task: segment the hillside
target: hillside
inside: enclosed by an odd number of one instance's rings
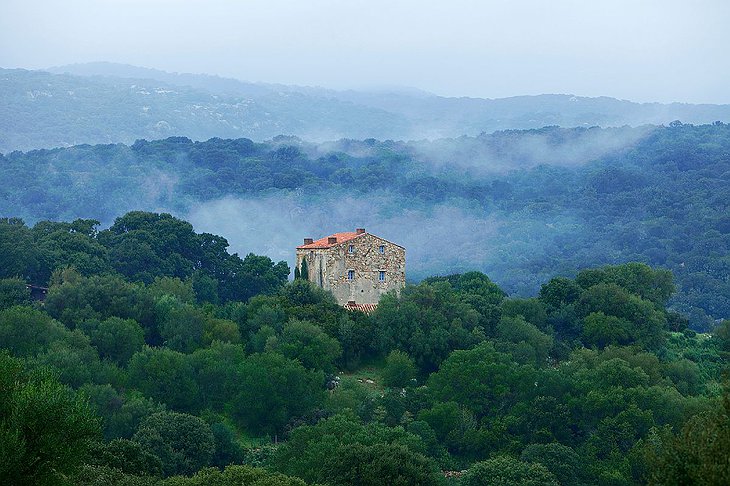
[[[429,279],[384,296],[372,316],[343,309],[331,295],[303,279],[287,282],[288,265],[249,253],[244,259],[229,253],[223,236],[195,232],[189,223],[164,214],[134,212],[118,217],[110,228],[99,231],[93,221],[39,223],[30,229],[17,220],[0,221],[0,249],[12,258],[0,260],[0,419],[2,456],[0,476],[5,484],[73,484],[77,486],[327,485],[450,484],[445,477],[460,477],[459,485],[483,484],[486,476],[500,485],[538,485],[668,484],[723,484],[727,478],[728,396],[721,379],[730,345],[730,321],[723,321],[712,336],[686,329],[686,320],[664,307],[674,288],[671,272],[636,263],[583,270],[574,278],[551,278],[533,299],[510,298],[483,273],[474,271]],[[34,302],[24,281],[11,275],[50,280],[44,302]]]
[[[0,125],[0,152],[64,146],[86,143],[131,143],[140,138],[150,139],[184,135],[194,140],[205,140],[211,137],[234,138],[245,137],[261,142],[279,135],[292,135],[314,141],[336,140],[342,138],[396,140],[455,137],[507,129],[527,129],[553,125],[573,127],[667,124],[675,120],[687,123],[707,123],[730,120],[730,105],[708,105],[639,103],[603,97],[590,98],[567,95],[522,96],[502,99],[449,98],[411,89],[392,89],[376,91],[338,91],[319,88],[252,83],[206,75],[177,74],[131,66],[100,63],[53,67],[54,74],[42,71],[0,70],[0,110],[4,115]]]
[[[29,224],[41,220],[97,219],[107,226],[121,213],[134,209],[169,211],[190,220],[198,230],[226,235],[235,252],[253,251],[292,263],[294,247],[306,236],[314,237],[363,226],[408,248],[408,278],[415,282],[430,275],[477,269],[484,272],[512,295],[531,296],[554,275],[574,276],[580,269],[599,265],[638,261],[672,270],[679,288],[669,305],[689,315],[694,329],[710,329],[713,320],[730,317],[729,269],[730,215],[730,126],[720,123],[712,125],[601,129],[571,129],[549,128],[409,143],[345,140],[317,145],[282,136],[264,144],[245,139],[198,142],[180,138],[111,145],[83,146],[0,155],[0,215],[23,217]]]

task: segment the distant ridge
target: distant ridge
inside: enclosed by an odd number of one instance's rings
[[[292,135],[316,142],[345,138],[362,139],[420,140],[473,135],[507,129],[526,129],[554,126],[568,127],[665,125],[675,120],[695,124],[730,121],[730,105],[712,105],[637,103],[605,97],[591,98],[557,94],[492,99],[443,97],[411,88],[388,88],[366,91],[339,91],[322,88],[248,82],[202,74],[181,74],[128,65],[101,62],[55,67],[45,71],[12,70],[0,69],[0,109],[4,115],[0,127],[0,152],[67,146],[84,143],[131,143],[135,140],[182,136],[197,140],[212,138],[248,138],[259,142],[281,135]]]

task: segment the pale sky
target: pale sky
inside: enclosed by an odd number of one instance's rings
[[[608,96],[636,101],[730,103],[730,0],[511,0],[496,1],[446,0],[441,1],[381,0],[0,0],[0,67],[37,69],[79,62],[112,61],[178,72],[208,73],[245,80],[319,86],[341,89],[392,86],[412,86],[442,95],[494,98],[525,94],[564,93],[586,96]]]

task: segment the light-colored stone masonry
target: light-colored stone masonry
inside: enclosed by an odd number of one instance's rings
[[[382,295],[392,290],[400,291],[405,285],[405,249],[401,246],[374,235],[367,233],[361,228],[352,233],[339,233],[317,240],[305,239],[305,244],[296,248],[296,265],[300,270],[303,259],[306,258],[309,271],[308,279],[324,289],[331,291],[341,306],[353,301],[357,304],[377,304]]]

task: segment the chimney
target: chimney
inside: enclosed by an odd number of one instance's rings
[[[356,234],[364,234],[365,232],[365,228],[357,228],[356,230]]]
[[[331,236],[332,237],[328,237],[328,244],[333,244],[337,243],[337,237]]]
[[[304,238],[304,245],[312,244],[313,243],[313,239],[311,238]]]
[[[354,306],[356,305],[356,301],[352,300],[349,300],[348,302],[348,306]]]

